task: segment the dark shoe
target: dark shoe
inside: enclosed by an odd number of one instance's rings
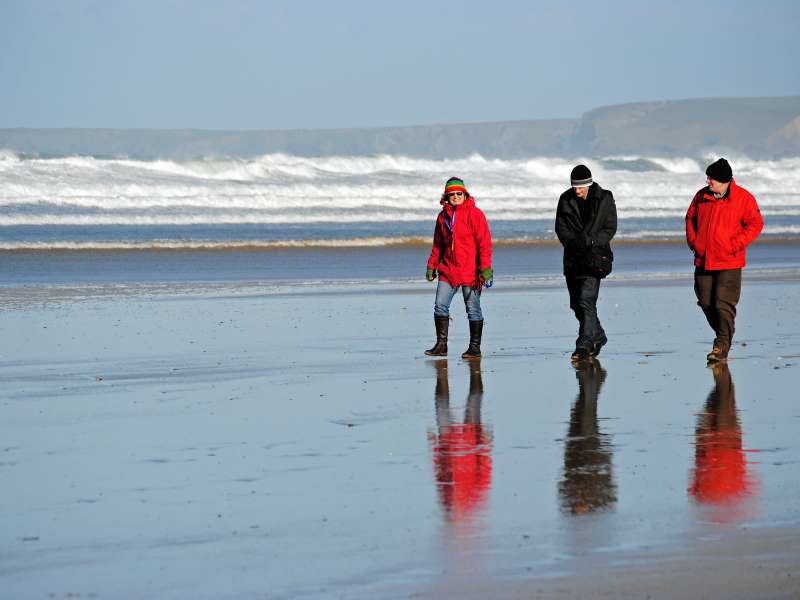
[[[480,347],[482,338],[483,320],[478,321],[469,321],[470,335],[470,341],[467,350],[462,354],[462,358],[479,358],[481,355]]]
[[[423,352],[427,355],[432,356],[447,356],[447,350],[448,333],[449,323],[449,317],[434,317],[437,341],[436,344],[430,349]]]
[[[710,363],[726,361],[728,356],[728,351],[727,347],[723,345],[719,345],[715,344],[711,352],[707,356],[707,361]]]
[[[573,361],[585,360],[592,356],[591,352],[589,348],[584,346],[577,346],[571,357]]]
[[[607,342],[607,338],[604,333],[601,338],[597,341],[593,342],[592,349],[589,354],[593,357],[598,355],[603,347]]]

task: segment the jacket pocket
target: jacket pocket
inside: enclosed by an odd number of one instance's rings
[[[734,243],[732,238],[728,237],[725,242],[725,247],[726,255],[732,257],[738,252],[734,248]]]
[[[709,241],[709,247],[706,252],[706,257],[714,260],[715,261],[723,261],[733,256],[732,246],[729,238],[725,234],[720,232],[712,237]]]
[[[707,242],[703,241],[698,237],[695,241],[693,248],[696,257],[700,258],[704,258],[706,253],[706,248]]]
[[[587,273],[595,277],[604,278],[612,272],[613,254],[609,246],[593,246],[584,254],[584,266]]]

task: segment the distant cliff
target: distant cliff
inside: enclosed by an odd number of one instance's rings
[[[228,156],[247,157],[280,152],[304,156],[397,154],[430,158],[458,157],[474,153],[497,158],[522,158],[539,155],[562,156],[607,156],[611,155],[698,156],[705,152],[740,153],[755,157],[800,156],[800,96],[793,97],[700,99],[626,104],[597,108],[576,119],[539,120],[361,129],[241,131],[182,130],[48,129],[0,129],[0,149],[26,155],[49,156],[82,155],[181,159]]]
[[[721,153],[743,153],[752,157],[796,155],[800,157],[800,97],[780,97],[776,98],[736,98],[702,99],[625,104],[598,108],[584,114],[571,137],[569,148],[572,153],[599,155],[617,154],[694,155],[711,150]]]

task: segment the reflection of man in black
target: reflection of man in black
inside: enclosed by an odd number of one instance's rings
[[[738,520],[747,513],[741,501],[751,496],[756,485],[747,470],[747,461],[742,441],[742,435],[735,398],[735,390],[728,365],[723,362],[713,364],[714,387],[706,399],[705,410],[698,415],[695,439],[695,464],[688,493],[699,503],[712,509],[712,520],[723,522]]]
[[[473,514],[485,507],[491,483],[491,432],[481,424],[481,405],[483,397],[483,386],[479,361],[473,361],[468,365],[470,373],[469,389],[463,419],[458,419],[450,407],[447,360],[439,360],[434,363],[437,371],[437,379],[434,398],[436,411],[437,432],[430,435],[436,481],[440,502],[450,522],[468,521]]]
[[[606,377],[606,372],[597,359],[577,364],[575,368],[579,387],[579,392],[571,412],[569,429],[565,444],[564,467],[564,476],[558,487],[562,509],[573,516],[608,508],[616,502],[616,487],[613,480],[611,460],[612,456],[610,437],[598,431],[597,401],[600,390]]]

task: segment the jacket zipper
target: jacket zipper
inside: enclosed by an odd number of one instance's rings
[[[716,204],[717,200],[715,199],[711,201],[711,209],[706,228],[706,245],[705,254],[703,258],[703,268],[707,270],[707,260],[711,243],[710,230],[711,232],[711,224],[716,214]]]

